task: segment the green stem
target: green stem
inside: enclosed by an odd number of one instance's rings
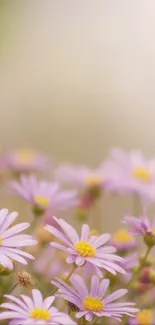
[[[74,263],[73,267],[68,275],[65,279],[64,282],[67,282],[71,276],[74,272],[77,267]],[[58,288],[55,288],[51,293],[50,295],[53,295],[57,292]]]
[[[133,283],[137,278],[143,267],[150,252],[152,247],[147,247],[146,253],[145,254],[139,265],[139,266],[133,276],[131,280],[128,284],[127,288],[129,289],[132,285]],[[123,321],[122,321],[121,325],[126,325],[128,322],[129,316],[125,316]]]
[[[145,254],[140,264],[139,265],[139,266],[135,272],[130,282],[128,283],[127,288],[130,288],[131,286],[138,276],[144,265],[150,252],[152,247],[147,247],[146,253]]]
[[[14,289],[18,286],[18,282],[16,283],[15,284],[7,293],[8,294],[12,293]]]

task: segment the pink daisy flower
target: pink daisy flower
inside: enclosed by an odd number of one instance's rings
[[[62,219],[58,219],[54,217],[55,220],[59,226],[60,230],[52,226],[48,225],[45,226],[45,229],[51,233],[64,243],[64,245],[54,242],[51,243],[52,246],[68,253],[67,260],[66,258],[67,263],[75,263],[78,267],[83,266],[86,262],[94,266],[97,272],[101,274],[101,269],[106,270],[116,275],[116,272],[125,273],[125,272],[117,263],[122,261],[122,258],[112,253],[116,252],[116,250],[113,246],[105,246],[105,242],[106,244],[110,238],[110,234],[103,234],[100,236],[90,236],[90,227],[86,224],[82,225],[81,235],[79,236],[74,228]]]
[[[105,162],[107,170],[111,171],[111,179],[108,184],[108,189],[114,192],[129,193],[137,194],[144,199],[150,199],[152,200],[155,196],[155,159],[150,160],[146,160],[140,151],[125,152],[120,149],[114,149],[110,151],[111,157]]]
[[[146,216],[143,216],[139,218],[131,217],[129,216],[125,216],[123,221],[130,229],[130,233],[134,235],[144,236],[147,235],[152,235],[150,236],[155,237],[155,218],[154,220],[152,224],[152,226],[149,220]]]
[[[74,187],[78,188],[80,191],[89,193],[89,194],[91,198],[95,198],[99,196],[101,194],[102,190],[106,188],[106,185],[108,181],[108,176],[104,167],[104,164],[100,165],[98,168],[94,169],[90,169],[89,167],[85,166],[75,166],[64,164],[58,168],[55,174],[58,179],[63,182]]]
[[[142,216],[142,217],[138,219],[133,217],[127,216],[125,216],[124,221],[124,223],[130,227],[130,232],[135,235],[142,236],[143,236],[144,241],[147,246],[151,247],[155,245],[155,218],[154,220],[152,224],[152,226],[149,220],[146,216]]]
[[[19,182],[18,181],[14,181],[10,182],[10,185],[11,193],[19,197],[20,197],[29,202],[33,205],[35,211],[38,212],[43,212],[47,210],[53,210],[51,211],[60,210],[64,210],[72,207],[78,204],[77,196],[77,192],[75,190],[69,191],[62,191],[58,182],[51,182],[41,181],[39,180],[33,175],[28,176],[22,175]]]
[[[17,224],[9,228],[12,223],[14,222],[18,215],[18,213],[17,212],[13,212],[9,214],[7,209],[3,209],[1,210],[0,211],[0,263],[3,267],[8,268],[11,270],[13,269],[13,260],[23,264],[27,264],[26,258],[34,259],[32,258],[34,257],[30,254],[21,250],[21,247],[26,247],[30,245],[33,245],[37,243],[36,240],[33,239],[31,235],[18,234],[29,227],[31,225],[28,223],[23,223]]]
[[[14,172],[19,173],[23,173],[35,171],[40,171],[44,170],[47,166],[49,162],[48,163],[48,159],[43,153],[39,153],[31,149],[16,149],[4,155],[4,163],[7,168]]]
[[[106,296],[106,293],[109,286],[109,279],[103,279],[100,283],[97,276],[91,276],[91,283],[89,291],[82,277],[78,275],[73,275],[70,279],[72,286],[68,285],[62,280],[58,278],[52,282],[59,290],[61,298],[66,300],[75,306],[80,310],[76,313],[76,317],[80,318],[84,316],[87,321],[91,322],[94,316],[101,317],[109,317],[118,321],[122,320],[123,315],[128,315],[131,317],[136,317],[133,315],[139,311],[139,310],[133,307],[136,303],[128,302],[116,302],[114,301],[124,296],[129,290],[122,289],[115,291],[111,294]]]
[[[57,308],[52,305],[55,299],[55,296],[50,296],[43,300],[43,298],[39,290],[33,288],[32,293],[32,298],[23,294],[18,298],[12,295],[3,296],[11,300],[11,302],[2,303],[0,307],[8,310],[0,313],[0,320],[11,319],[13,320],[9,322],[9,325],[37,325],[75,325],[76,323],[66,314],[62,312],[59,312]]]

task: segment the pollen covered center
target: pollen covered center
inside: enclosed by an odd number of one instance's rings
[[[98,297],[86,296],[86,297],[83,302],[85,309],[87,310],[96,312],[101,311],[104,309],[104,303],[100,301]]]
[[[38,320],[42,320],[49,321],[51,318],[51,314],[48,309],[41,309],[37,308],[35,309],[30,313],[30,317],[35,319]]]
[[[152,315],[151,311],[146,309],[147,310],[143,310],[138,313],[136,317],[136,319],[139,325],[151,325],[152,323]]]
[[[134,239],[134,237],[125,230],[127,229],[120,229],[119,231],[114,234],[113,239],[115,242],[122,243],[132,243]]]
[[[150,172],[146,169],[142,167],[138,167],[133,170],[133,175],[134,177],[139,179],[145,182],[147,182],[151,181],[151,179],[152,177]]]
[[[31,150],[22,150],[20,151],[16,153],[15,153],[14,157],[16,161],[20,162],[22,164],[28,164],[33,162],[36,156],[35,152]]]
[[[91,175],[93,176],[87,176],[85,182],[86,182],[86,186],[89,187],[100,187],[102,182],[102,180],[99,176],[95,175]]]
[[[0,245],[4,244],[3,243],[3,239],[1,235],[0,237]]]
[[[50,203],[50,199],[47,197],[42,196],[38,195],[36,195],[35,194],[34,199],[35,204],[40,206],[44,208],[48,207]]]
[[[94,257],[96,253],[96,248],[90,245],[89,242],[85,241],[81,241],[83,240],[80,241],[75,243],[74,248],[75,246],[75,250],[82,256],[85,257]]]

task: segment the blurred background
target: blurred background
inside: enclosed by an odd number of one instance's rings
[[[95,166],[105,157],[109,148],[115,146],[119,146],[125,149],[140,148],[146,154],[155,155],[155,139],[155,39],[154,35],[155,25],[155,0],[52,0],[4,1],[0,0],[0,134],[1,144],[4,149],[19,147],[32,147],[48,153],[60,161],[67,161]],[[129,199],[120,204],[118,199],[112,207],[105,203],[105,213],[109,215],[114,214],[117,206],[118,219],[122,211],[130,209]]]

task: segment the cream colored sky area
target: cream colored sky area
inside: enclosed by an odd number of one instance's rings
[[[49,152],[60,159],[93,164],[98,163],[106,153],[109,147],[119,145],[127,148],[136,147],[142,148],[146,153],[151,154],[155,152],[155,44],[154,32],[155,28],[155,0],[150,0],[63,0],[13,1],[8,6],[9,14],[4,24],[5,32],[9,31],[9,36],[2,42],[3,46],[1,63],[0,86],[0,136],[5,148],[23,145],[36,147]]]

